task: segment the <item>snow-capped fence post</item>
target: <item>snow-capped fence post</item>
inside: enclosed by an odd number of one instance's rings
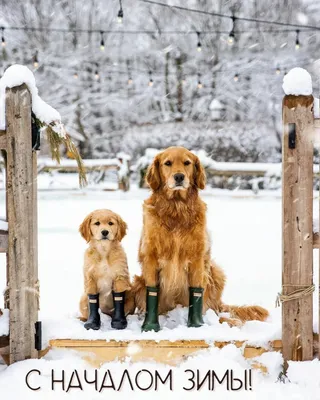
[[[282,155],[282,186],[283,206],[282,211],[283,219],[282,292],[280,299],[282,303],[282,337],[283,355],[285,360],[311,360],[313,356],[313,257],[313,175],[314,125],[313,106],[314,100],[311,92],[297,93],[287,92],[284,81],[284,89],[287,95],[283,98],[283,132]],[[288,75],[287,82],[292,78]]]
[[[37,157],[36,152],[32,150],[31,115],[31,96],[27,86],[23,85],[6,89],[6,127],[7,149],[7,209],[8,231],[7,274],[9,293],[10,321],[9,325],[10,331],[9,345],[10,351],[10,363],[31,358],[38,358],[36,347],[36,330],[35,326],[38,316],[38,303],[39,299],[37,253]]]

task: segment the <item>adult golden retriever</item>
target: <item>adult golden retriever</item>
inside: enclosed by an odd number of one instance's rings
[[[209,308],[217,312],[230,312],[230,318],[220,318],[221,322],[225,321],[232,325],[238,325],[245,321],[252,320],[265,320],[268,315],[268,311],[258,306],[226,306],[221,299],[226,279],[225,274],[211,259],[209,239],[206,226],[206,205],[199,197],[199,189],[204,189],[206,181],[205,172],[197,156],[183,147],[170,147],[156,156],[146,175],[147,182],[152,190],[151,196],[143,203],[143,228],[139,250],[139,258],[142,268],[142,276],[135,276],[132,290],[138,310],[147,312],[142,330],[160,330],[157,312],[163,314],[173,309],[179,304],[183,306],[189,306],[189,314],[188,325],[192,327],[203,325],[202,314]]]

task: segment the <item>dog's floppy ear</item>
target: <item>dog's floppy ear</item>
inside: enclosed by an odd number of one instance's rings
[[[121,241],[126,234],[127,226],[127,225],[119,215],[117,215],[118,228],[117,232],[116,237],[117,240]]]
[[[156,156],[153,162],[149,167],[146,174],[146,180],[148,184],[153,191],[155,191],[160,188],[161,182],[160,173],[159,169],[160,163],[160,159],[159,155],[157,156]]]
[[[90,226],[92,218],[92,213],[90,213],[83,221],[79,228],[79,231],[82,237],[88,242],[90,241],[91,237],[91,231]]]
[[[206,176],[205,171],[203,167],[200,162],[199,158],[196,156],[195,164],[194,179],[195,185],[200,189],[204,189],[206,184]]]

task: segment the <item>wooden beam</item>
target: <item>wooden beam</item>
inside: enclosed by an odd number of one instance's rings
[[[210,344],[203,340],[178,340],[173,342],[164,340],[158,342],[151,340],[120,341],[90,340],[58,339],[50,340],[50,348],[63,348],[77,351],[83,353],[83,358],[94,366],[97,367],[106,362],[110,362],[118,359],[123,360],[130,355],[132,362],[137,362],[149,359],[158,362],[172,365],[176,365],[183,361],[188,356],[202,350],[208,349],[212,346],[222,348],[232,343],[239,348],[244,348],[243,353],[244,357],[250,359],[258,356],[268,351],[268,349],[246,345],[245,341],[224,342],[218,341]],[[270,343],[270,348],[276,351],[281,351],[281,341],[275,341]]]
[[[282,210],[283,220],[282,292],[285,295],[289,295],[295,291],[310,287],[312,283],[313,273],[313,223],[312,219],[313,199],[313,145],[314,137],[313,96],[295,96],[289,95],[284,97],[283,104],[283,135],[282,190],[283,206]],[[283,355],[285,360],[311,360],[313,356],[313,296],[311,294],[297,299],[291,299],[282,304],[282,331]]]
[[[34,222],[35,218],[34,211],[34,184],[36,177],[34,177],[31,132],[31,98],[28,87],[24,84],[17,87],[7,88],[6,95],[7,166],[7,215],[9,227],[8,236],[8,259],[10,319],[10,363],[32,358],[37,358],[38,353],[35,347],[35,324],[37,320],[38,306],[38,280],[35,274],[35,264]]]

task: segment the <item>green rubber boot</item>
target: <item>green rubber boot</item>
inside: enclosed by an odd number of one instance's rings
[[[158,298],[159,288],[157,287],[148,287],[147,285],[146,290],[147,288],[146,295],[146,311],[145,318],[144,322],[142,326],[142,330],[143,332],[152,331],[158,332],[160,330],[160,326],[158,320]]]
[[[203,302],[203,288],[199,288],[191,287],[189,289],[189,306],[188,323],[188,327],[199,327],[203,325],[204,323],[202,316]]]

